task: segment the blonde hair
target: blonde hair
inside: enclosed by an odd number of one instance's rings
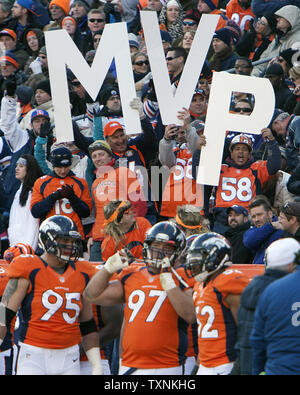
[[[202,216],[199,208],[195,206],[191,205],[183,205],[177,207],[177,215],[181,222],[181,226],[184,227],[184,232],[186,237],[195,234],[202,234],[208,232],[209,230],[208,224],[204,217]],[[188,227],[195,227],[197,226],[199,227],[192,229]],[[185,229],[184,225],[188,226]]]
[[[114,200],[116,201],[112,201],[103,207],[103,211],[105,219],[107,220],[113,215],[115,211],[118,210],[117,218],[113,221],[108,223],[105,228],[105,233],[111,237],[112,237],[115,243],[115,244],[116,249],[118,245],[124,241],[124,232],[120,229],[119,224],[123,216],[124,212],[130,208],[131,208],[131,203],[128,201],[125,206],[121,207],[119,211],[118,208],[123,200]]]
[[[146,59],[148,60],[148,58],[147,54],[144,53],[140,51],[138,51],[133,53],[132,52],[131,59],[132,65],[134,64],[136,59],[141,56]]]
[[[296,79],[299,79],[300,77],[300,66],[293,66],[289,71],[289,75]]]

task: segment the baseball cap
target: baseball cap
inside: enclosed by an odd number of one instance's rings
[[[191,122],[190,126],[195,128],[197,133],[199,132],[203,132],[204,130],[205,125],[203,121],[199,120],[193,120],[195,121]]]
[[[229,149],[230,149],[231,152],[233,147],[236,144],[243,144],[247,145],[250,152],[252,152],[253,148],[252,142],[250,138],[246,135],[242,134],[235,136],[231,141]]]
[[[138,49],[139,47],[139,43],[137,41],[133,40],[129,40],[129,46],[132,46]]]
[[[283,238],[273,242],[266,250],[264,260],[265,264],[267,268],[275,268],[279,266],[287,265],[295,261],[296,255],[300,249],[300,244],[296,239],[292,238]]]
[[[197,88],[194,90],[193,96],[197,94],[204,96],[206,96],[206,95],[203,89]]]
[[[113,135],[116,131],[120,129],[123,130],[123,127],[119,122],[115,121],[111,121],[107,123],[104,128],[104,135],[105,137]]]
[[[244,216],[248,216],[248,211],[245,207],[238,205],[234,205],[226,209],[227,214],[229,214],[230,210],[232,210],[238,214],[243,214]]]
[[[34,118],[42,116],[48,119],[49,121],[50,119],[49,113],[45,110],[39,109],[37,109],[33,111],[31,115],[31,122],[32,122]]]
[[[288,215],[295,216],[297,217],[300,216],[300,202],[293,201],[289,201],[285,203],[283,207],[279,210]]]
[[[29,11],[36,16],[40,16],[40,15],[36,13],[36,6],[33,0],[17,0],[17,3],[24,8],[25,8]]]

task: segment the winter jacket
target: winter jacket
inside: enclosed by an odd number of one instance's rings
[[[238,312],[238,338],[235,346],[237,351],[240,369],[239,374],[244,375],[252,375],[252,356],[250,342],[250,336],[253,325],[254,315],[259,297],[267,286],[274,281],[286,275],[286,272],[273,269],[266,269],[263,275],[254,277],[247,287],[244,290],[241,296],[241,300]]]
[[[277,34],[272,42],[265,51],[261,54],[260,60],[272,57],[278,56],[281,51],[291,48],[293,44],[300,41],[300,8],[296,6],[292,5],[287,5],[276,11],[276,15],[285,18],[291,25],[291,30],[284,34],[280,38]],[[252,73],[253,76],[262,76],[264,73],[269,63],[267,62],[261,64],[254,67]]]
[[[252,10],[254,14],[258,17],[262,17],[263,16],[267,14],[265,13],[270,13],[270,14],[274,13],[278,10],[287,5],[294,5],[299,7],[300,9],[300,1],[298,0],[252,0],[251,5]]]
[[[256,310],[250,340],[253,356],[253,374],[258,374],[263,371],[271,375],[298,375],[300,371],[300,351],[299,310],[300,290],[299,286],[300,278],[300,266],[297,266],[295,272],[287,275],[269,285],[260,296]]]
[[[232,247],[232,264],[252,264],[253,258],[253,253],[247,248],[245,246],[243,242],[243,236],[246,231],[250,228],[250,224],[251,223],[247,222],[234,228],[229,228],[224,234],[230,243]]]
[[[264,264],[264,257],[266,248],[274,241],[280,238],[284,230],[277,230],[273,228],[272,224],[268,222],[264,225],[260,227],[252,227],[244,233],[243,240],[245,247],[249,249],[254,253],[254,257],[253,264]]]

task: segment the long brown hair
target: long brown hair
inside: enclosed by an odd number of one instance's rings
[[[24,154],[19,157],[26,160],[26,175],[23,181],[20,196],[20,200],[19,200],[21,207],[25,206],[27,201],[29,192],[32,191],[35,181],[40,177],[44,175],[35,157],[31,155],[27,154]]]

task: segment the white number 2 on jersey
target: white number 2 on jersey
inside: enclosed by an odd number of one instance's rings
[[[218,330],[215,329],[211,330],[212,325],[213,325],[215,318],[215,313],[214,309],[210,306],[208,305],[204,305],[206,306],[202,307],[201,312],[199,306],[196,307],[197,320],[198,328],[198,337],[205,338],[218,338],[218,334],[219,336]],[[208,314],[208,317],[206,323],[202,329],[202,325],[198,317],[200,312],[201,317],[202,316],[206,316],[204,315]]]
[[[128,307],[133,311],[129,319],[129,323],[133,321],[137,315],[144,303],[146,298],[145,292],[141,290],[134,290],[130,295],[128,299]],[[149,293],[149,297],[157,297],[157,298],[145,322],[153,322],[167,296],[166,291],[155,290],[151,289]],[[137,300],[133,301],[134,298],[137,298]]]

